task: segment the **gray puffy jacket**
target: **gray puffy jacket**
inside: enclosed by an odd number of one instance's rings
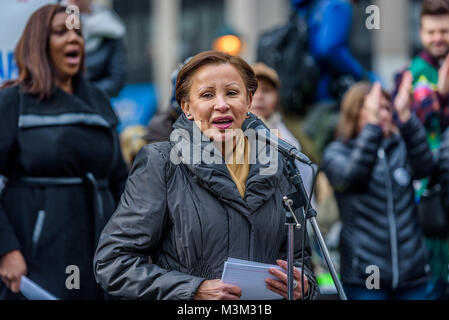
[[[285,168],[281,158],[275,174],[262,176],[258,171],[265,166],[259,162],[251,165],[247,181],[245,199],[241,197],[229,173],[225,164],[175,164],[169,159],[173,143],[163,142],[146,146],[137,155],[118,208],[104,229],[94,259],[94,270],[97,281],[109,294],[132,299],[193,299],[198,287],[204,280],[221,278],[225,260],[230,257],[274,264],[277,259],[286,259],[287,235],[285,225],[285,212],[282,205],[282,196],[293,192],[284,173]],[[306,242],[305,253],[305,273],[310,284],[306,299],[317,298],[318,288],[311,269],[310,248]],[[195,125],[182,115],[173,126],[191,136]],[[299,268],[301,261],[302,228],[295,233],[295,265]],[[179,160],[181,154],[174,152],[171,156]],[[199,144],[203,151],[207,144],[203,141]]]

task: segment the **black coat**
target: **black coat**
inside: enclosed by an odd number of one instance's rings
[[[61,299],[94,299],[103,297],[102,291],[95,283],[92,268],[93,253],[96,244],[95,230],[100,230],[113,212],[124,187],[128,170],[122,158],[115,127],[117,120],[104,94],[85,81],[76,81],[75,93],[71,95],[58,88],[49,100],[40,101],[33,96],[21,93],[17,86],[0,90],[0,173],[8,179],[0,199],[0,255],[18,248],[23,254],[27,264],[29,278]],[[65,283],[67,277],[66,268],[71,265],[78,266],[80,273],[80,290],[67,290]],[[19,298],[0,283],[1,298]]]
[[[341,233],[341,274],[343,282],[365,287],[365,282],[370,273],[365,269],[370,265],[379,266],[380,275],[380,287],[393,289],[416,285],[426,281],[430,272],[426,247],[422,230],[418,218],[414,201],[414,190],[411,181],[431,175],[435,165],[428,145],[425,131],[418,119],[414,115],[408,122],[400,126],[400,133],[384,139],[380,127],[369,124],[362,130],[358,137],[346,143],[338,141],[328,146],[323,155],[323,168],[335,190],[343,225]]]
[[[192,163],[184,150],[179,157],[171,142],[162,142],[145,146],[137,156],[127,182],[124,194],[116,211],[104,229],[99,242],[94,261],[96,279],[109,294],[129,298],[160,299],[192,299],[203,280],[221,278],[225,260],[230,257],[274,264],[277,259],[286,259],[286,246],[285,211],[282,206],[282,197],[292,191],[284,173],[285,168],[281,158],[276,171],[269,175],[261,175],[259,170],[267,166],[260,163],[252,164],[247,181],[245,199],[241,197],[225,164]],[[310,284],[309,298],[316,297],[318,288],[311,269],[310,248],[307,243],[305,250],[306,274]],[[185,141],[191,141],[194,124],[182,114],[173,127],[183,130]],[[300,267],[301,255],[302,231],[295,231],[295,265]],[[203,151],[210,142],[208,138],[197,146]]]

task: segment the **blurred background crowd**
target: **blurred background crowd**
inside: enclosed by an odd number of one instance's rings
[[[36,9],[47,3],[76,4],[80,9],[86,56],[86,77],[107,95],[119,121],[117,130],[124,159],[129,169],[139,150],[148,143],[168,140],[172,124],[182,112],[173,94],[177,73],[184,62],[198,52],[214,49],[241,56],[252,65],[259,82],[251,111],[264,119],[270,129],[278,129],[281,137],[296,146],[324,170],[317,175],[314,201],[320,226],[335,263],[352,298],[410,298],[447,299],[449,278],[448,209],[446,202],[449,134],[444,134],[449,120],[449,63],[446,58],[449,51],[449,0],[258,0],[105,0],[17,1],[8,0],[0,5],[30,14]],[[381,282],[381,288],[387,288],[383,296],[372,296],[353,284],[367,273],[359,268],[370,264],[387,265],[388,273]],[[315,272],[323,298],[335,298],[336,292],[319,248],[311,234]],[[1,35],[0,83],[18,76],[17,66],[8,59],[11,45]],[[443,211],[443,221],[431,223],[425,213]],[[15,17],[5,9],[0,11],[0,26]],[[403,102],[401,92],[412,91],[412,101]],[[393,180],[385,186],[384,181],[390,173]],[[437,198],[426,207],[424,199]],[[419,236],[423,229],[426,239],[424,244]],[[424,295],[413,297],[414,288]],[[20,28],[25,27],[26,19],[21,19]],[[403,191],[412,184],[413,192]]]

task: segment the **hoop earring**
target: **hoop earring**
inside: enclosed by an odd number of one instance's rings
[[[247,112],[246,119],[249,119],[251,114],[250,112]]]

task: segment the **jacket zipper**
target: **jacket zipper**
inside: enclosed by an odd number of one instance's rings
[[[386,175],[385,174],[385,179],[387,195],[387,211],[389,223],[390,239],[390,243],[392,262],[392,288],[393,290],[397,289],[399,277],[398,256],[397,234],[395,217],[394,214],[394,207],[393,190],[388,163],[385,152],[383,148],[379,148],[378,153],[378,157],[382,162],[384,166]]]
[[[36,252],[37,247],[41,235],[42,229],[44,222],[46,213],[44,210],[40,210],[39,209],[38,214],[34,228],[32,238],[32,255],[34,256]]]

